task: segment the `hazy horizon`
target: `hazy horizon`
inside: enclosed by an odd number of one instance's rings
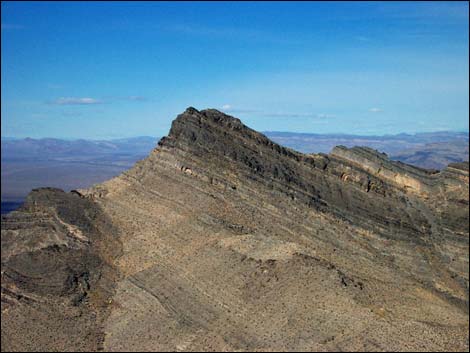
[[[330,136],[338,135],[363,137],[383,137],[390,136],[407,135],[411,136],[423,134],[437,134],[441,133],[460,134],[470,134],[469,130],[447,130],[425,131],[420,131],[411,133],[403,132],[391,134],[364,134],[342,133],[341,132],[335,133],[326,133],[304,132],[283,131],[273,130],[265,130],[260,133],[281,133],[292,134],[321,135],[325,136],[332,135]],[[86,140],[89,141],[110,141],[124,139],[151,138],[160,138],[167,135],[167,134],[161,136],[153,135],[137,135],[106,138],[96,139],[98,138],[76,137],[62,137],[48,136],[36,137],[26,136],[22,137],[14,136],[1,136],[0,139],[5,141],[10,140],[32,139],[36,140],[47,139],[52,139],[68,141]]]

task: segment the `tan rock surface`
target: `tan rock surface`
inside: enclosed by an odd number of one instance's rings
[[[291,350],[307,351],[374,350],[468,350],[468,189],[468,166],[453,165],[438,174],[390,161],[386,156],[365,148],[338,148],[330,155],[305,155],[277,145],[233,118],[214,110],[198,111],[190,107],[174,121],[170,133],[148,157],[123,174],[93,188],[66,195],[57,190],[37,190],[23,209],[2,219],[2,350],[47,349],[126,351]],[[39,327],[38,319],[50,330],[66,324],[50,333]],[[48,265],[45,257],[60,262]]]

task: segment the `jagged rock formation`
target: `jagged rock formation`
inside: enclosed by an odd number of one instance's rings
[[[2,218],[2,350],[171,350],[468,350],[469,256],[469,180],[468,163],[451,165],[441,172],[433,172],[390,161],[387,156],[367,148],[336,148],[331,154],[305,155],[281,146],[243,125],[239,120],[217,111],[189,108],[174,121],[168,137],[163,138],[149,156],[118,177],[89,189],[67,194],[55,189],[33,190],[23,208]]]

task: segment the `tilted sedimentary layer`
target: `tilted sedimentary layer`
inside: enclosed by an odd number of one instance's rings
[[[390,161],[387,156],[367,148],[335,148],[331,154],[305,155],[281,146],[219,111],[188,109],[174,120],[168,137],[163,138],[148,157],[123,174],[93,188],[66,193],[56,189],[35,189],[21,209],[2,218],[2,350],[181,350],[468,350],[469,258],[469,164],[454,164],[437,173]]]

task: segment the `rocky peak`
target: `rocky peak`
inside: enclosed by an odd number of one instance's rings
[[[123,174],[93,188],[68,194],[50,188],[33,191],[24,207],[2,218],[2,309],[2,350],[152,350],[163,351],[186,350],[299,350],[420,350],[468,350],[468,165],[452,165],[437,174],[388,160],[386,155],[370,149],[337,147],[330,155],[318,154],[306,155],[278,145],[231,116],[213,109],[199,111],[191,107],[174,119],[169,136],[162,139],[148,157]]]
[[[255,181],[253,188],[265,187],[311,207],[357,223],[369,222],[370,217],[383,224],[388,234],[397,232],[390,225],[401,225],[401,234],[425,234],[430,230],[424,215],[416,214],[403,216],[403,209],[407,207],[405,195],[426,199],[433,197],[445,200],[449,184],[455,190],[466,187],[461,176],[451,172],[434,174],[425,170],[389,160],[387,155],[366,147],[347,148],[342,146],[336,147],[330,155],[317,154],[307,155],[279,145],[260,133],[246,126],[238,119],[213,109],[199,110],[190,107],[173,121],[169,135],[159,142],[159,147],[149,157],[126,174],[147,187],[152,187],[162,161],[186,175],[204,182],[216,183],[230,189],[246,186],[246,180]],[[469,198],[453,195],[467,203]],[[427,204],[434,209],[437,205],[433,201]],[[454,178],[451,184],[442,181]]]
[[[168,137],[170,139],[194,143],[196,140],[198,144],[210,144],[220,140],[229,135],[243,135],[246,137],[255,137],[259,139],[263,139],[267,141],[268,139],[261,134],[247,127],[238,119],[215,109],[208,109],[199,111],[192,107],[189,107],[173,121]]]

